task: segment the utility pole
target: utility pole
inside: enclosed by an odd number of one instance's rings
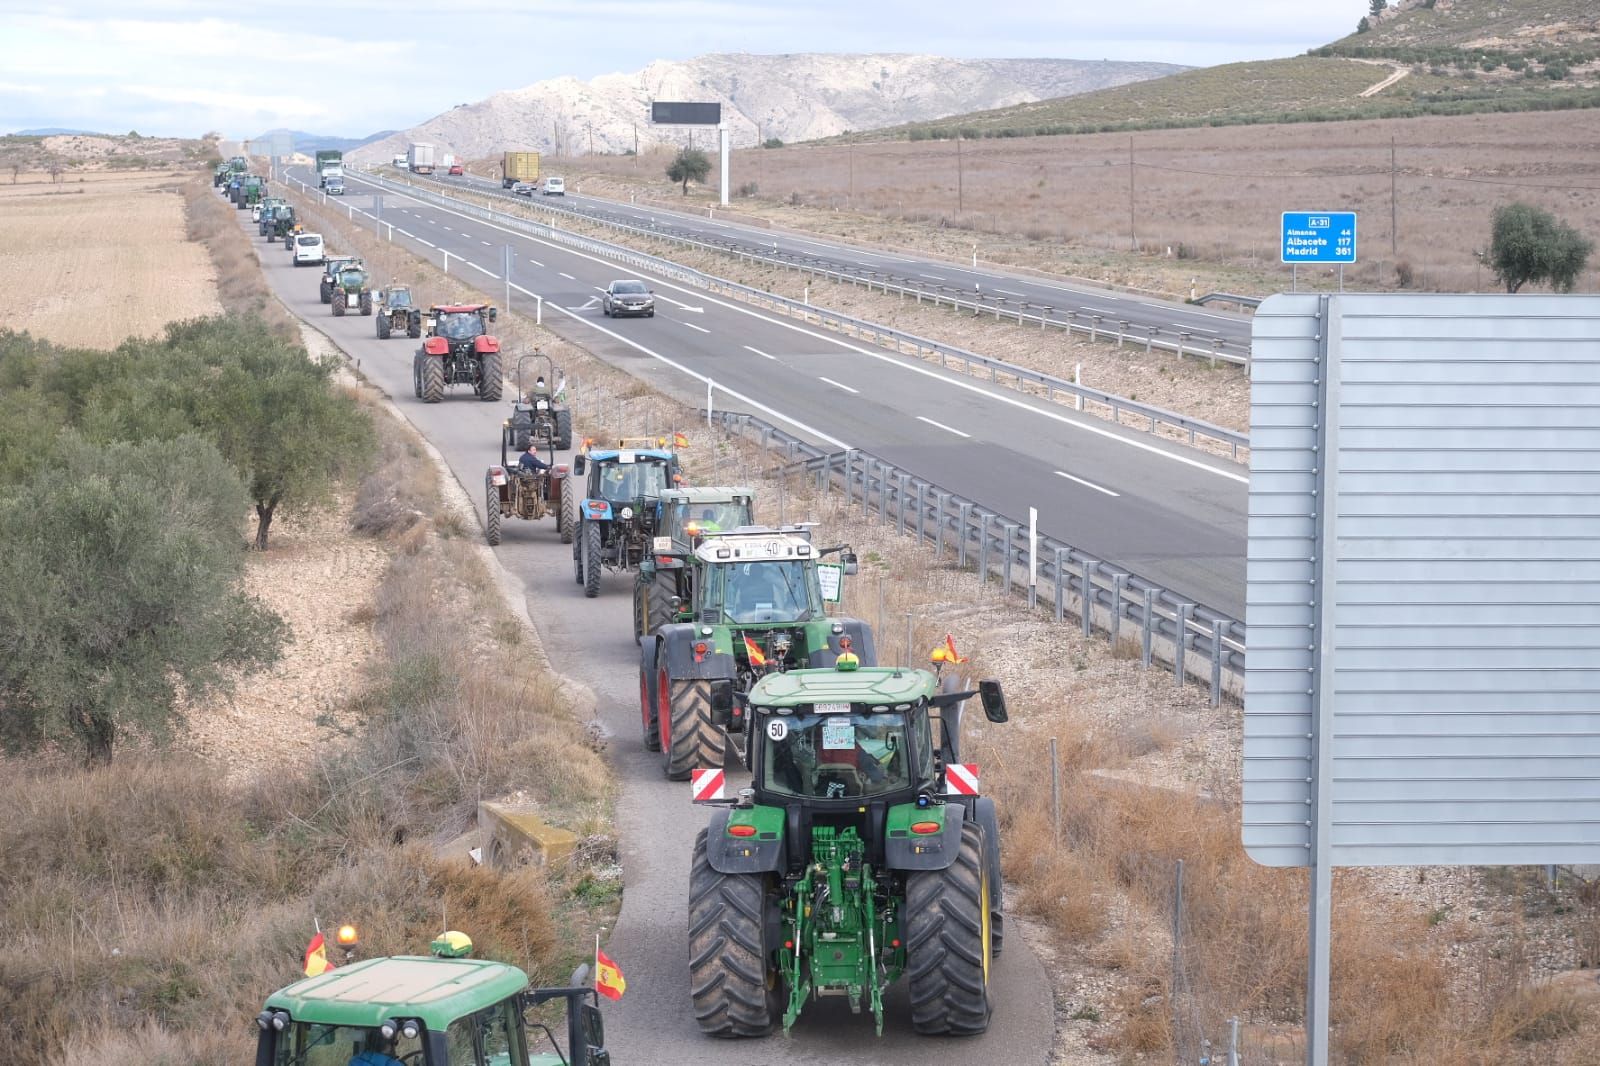
[[[854,145],[853,142],[847,145],[847,149],[849,165],[849,199],[853,204],[855,193],[853,156],[854,155]]]
[[[1138,248],[1137,244],[1135,218],[1135,164],[1133,136],[1129,136],[1129,154],[1128,158],[1129,186],[1130,236],[1131,249],[1137,253]]]
[[[594,154],[592,122],[588,124],[588,153],[591,157]]]
[[[961,143],[962,139],[959,133],[955,136],[958,174],[958,216],[964,212],[963,171]]]
[[[1391,257],[1397,256],[1397,203],[1396,196],[1397,176],[1395,139],[1392,135],[1391,140]]]

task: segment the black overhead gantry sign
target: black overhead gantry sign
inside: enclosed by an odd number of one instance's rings
[[[720,203],[726,207],[729,202],[729,132],[722,120],[722,106],[720,102],[651,101],[651,120],[653,124],[716,127],[719,136],[720,178]]]

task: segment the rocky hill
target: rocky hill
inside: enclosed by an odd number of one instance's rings
[[[684,137],[683,131],[649,126],[651,100],[720,101],[736,146],[749,146],[771,137],[789,142],[1080,93],[1156,77],[1186,69],[1172,64],[1051,59],[958,59],[902,54],[805,54],[783,55],[715,54],[684,61],[658,61],[635,73],[604,75],[586,83],[570,77],[539,82],[452,109],[408,130],[365,146],[351,154],[357,159],[380,160],[401,151],[408,140],[422,140],[466,158],[481,158],[509,149],[530,149],[559,154],[622,152]]]

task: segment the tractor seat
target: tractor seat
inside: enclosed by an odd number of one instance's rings
[[[819,797],[826,798],[859,796],[863,794],[863,783],[858,769],[854,766],[843,763],[821,763],[816,767],[814,794]]]

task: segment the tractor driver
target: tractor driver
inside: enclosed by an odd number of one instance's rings
[[[355,1055],[347,1066],[405,1066],[404,1061],[391,1054],[395,1049],[394,1039],[385,1037],[378,1030],[372,1030],[366,1035],[365,1049]]]
[[[409,291],[404,289],[392,289],[388,294],[388,306],[396,308],[410,307],[411,303]]]
[[[518,459],[518,469],[525,473],[536,474],[550,470],[550,464],[541,459],[536,451],[537,445],[531,441]]]

